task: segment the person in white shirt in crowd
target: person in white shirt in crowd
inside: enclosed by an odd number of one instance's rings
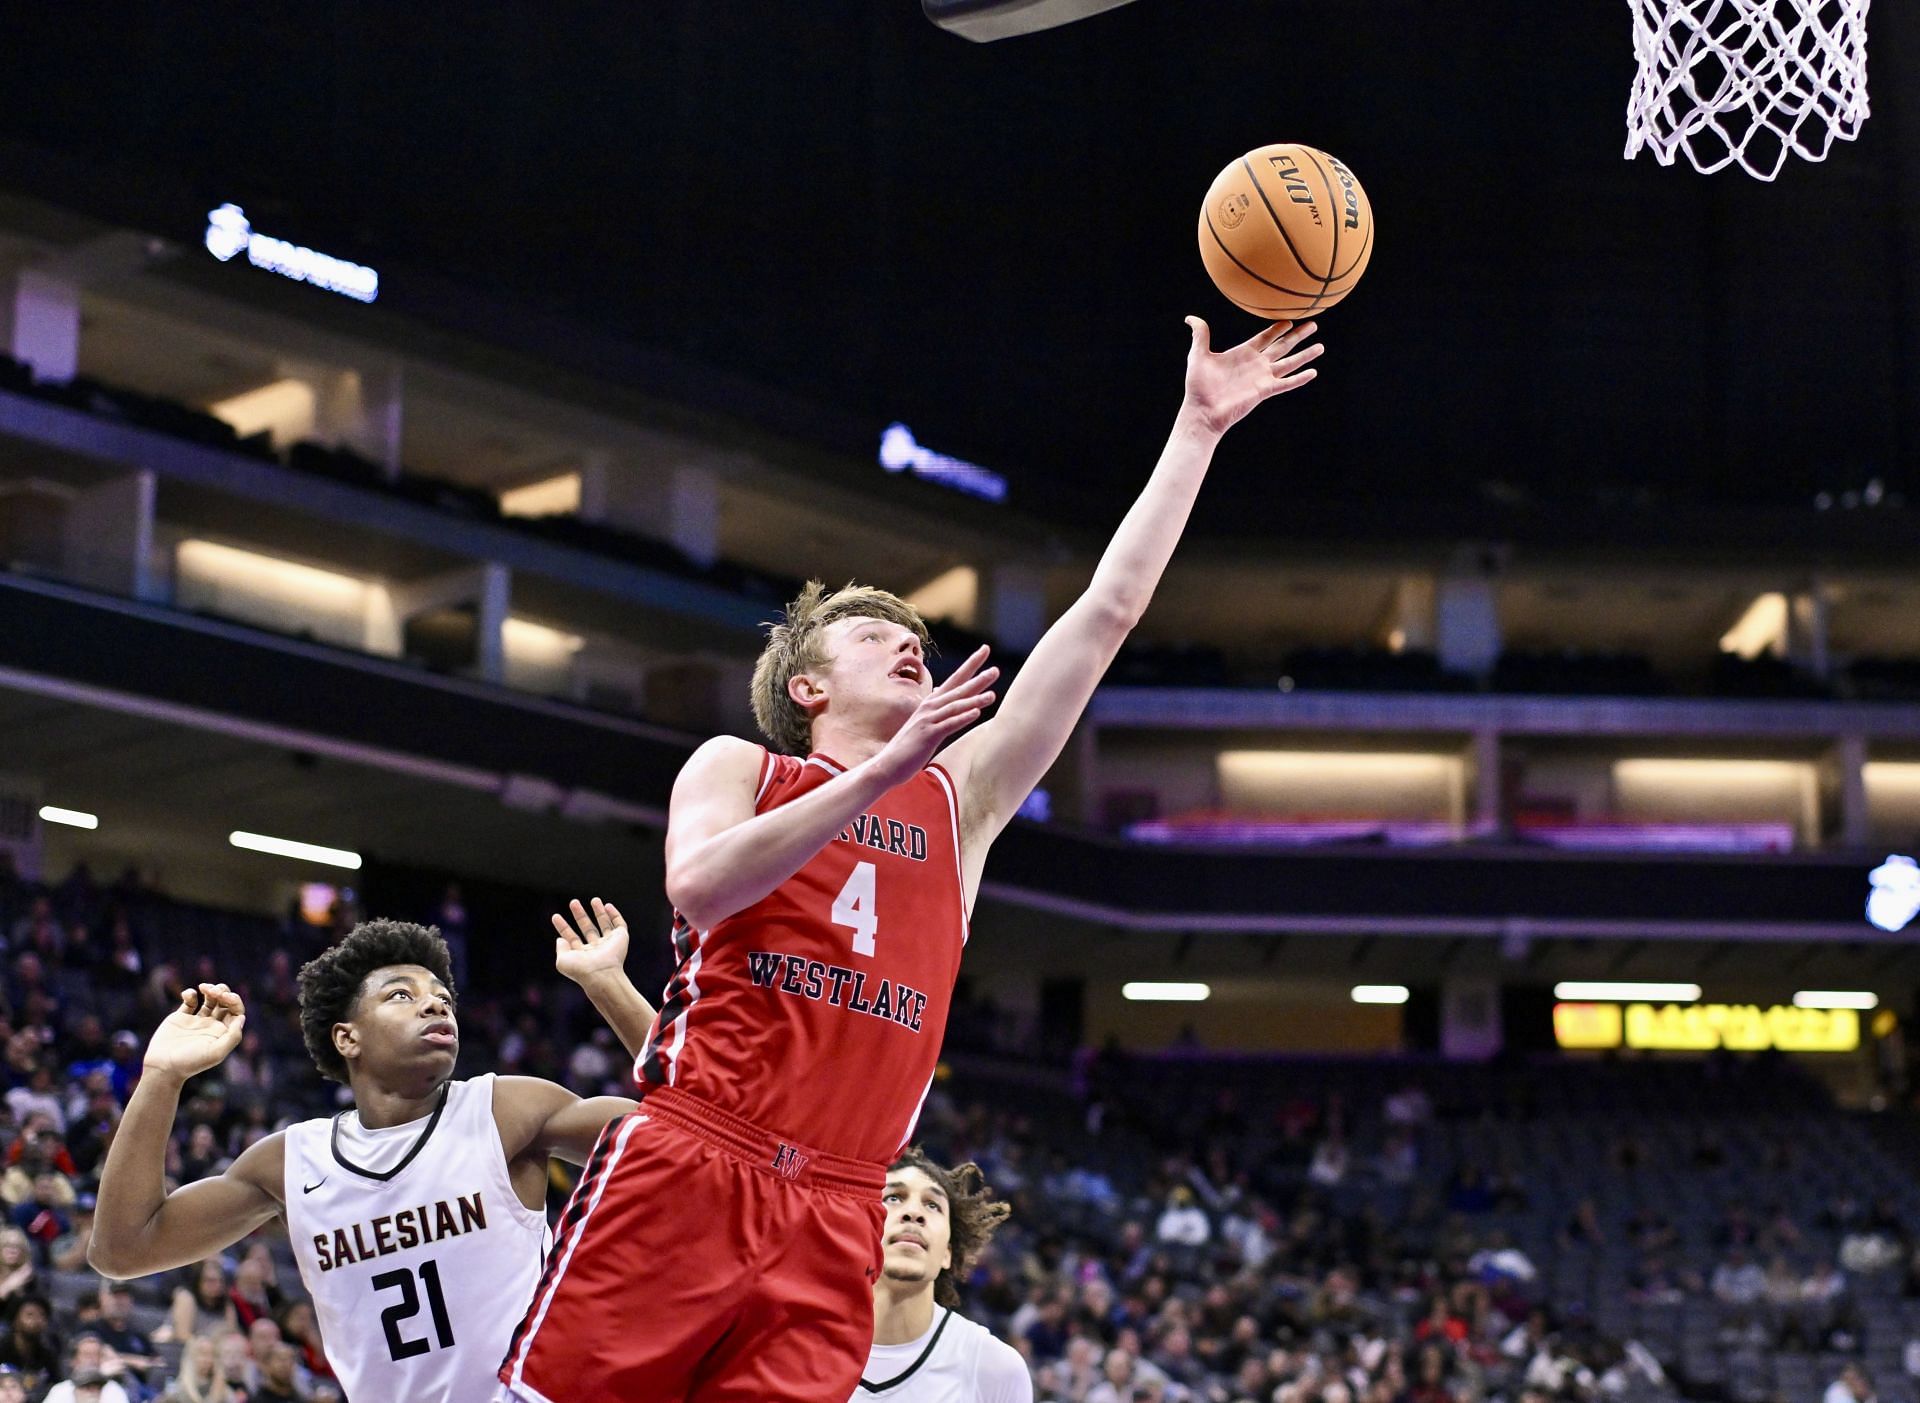
[[[1064,1376],[1060,1383],[1067,1396],[1074,1398],[1084,1398],[1100,1377],[1101,1350],[1099,1344],[1090,1336],[1078,1335],[1069,1342],[1061,1371]],[[1920,1341],[1916,1341],[1909,1350],[1920,1350]]]
[[[1876,1403],[1877,1395],[1867,1375],[1858,1364],[1849,1363],[1844,1365],[1838,1377],[1828,1386],[1823,1396],[1823,1403]]]
[[[1312,1183],[1325,1187],[1336,1186],[1344,1180],[1350,1166],[1350,1155],[1342,1132],[1336,1128],[1330,1131],[1326,1138],[1319,1143],[1314,1152],[1308,1170],[1308,1178]]]
[[[1853,1345],[1841,1337],[1851,1334],[1854,1329],[1847,1277],[1831,1260],[1820,1260],[1802,1281],[1797,1325],[1802,1336],[1817,1346],[1828,1346],[1841,1350],[1851,1349]]]
[[[1085,1394],[1085,1403],[1132,1403],[1136,1378],[1135,1358],[1127,1348],[1116,1346],[1107,1351],[1102,1360],[1102,1379]]]
[[[91,1370],[75,1374],[71,1379],[55,1384],[41,1403],[126,1403],[127,1395],[118,1383],[108,1380],[97,1371]]]
[[[1516,1326],[1505,1336],[1500,1345],[1500,1352],[1510,1360],[1530,1360],[1548,1346],[1550,1328],[1547,1315],[1543,1309],[1535,1307],[1524,1322]]]
[[[1222,1221],[1221,1236],[1236,1252],[1244,1266],[1251,1270],[1257,1270],[1264,1266],[1274,1252],[1274,1243],[1262,1223],[1257,1208],[1243,1204],[1229,1212]]]
[[[957,1312],[960,1301],[957,1285],[1011,1211],[985,1183],[979,1167],[969,1162],[947,1170],[913,1147],[891,1165],[882,1197],[888,1213],[883,1234],[883,1268],[874,1285],[874,1340],[865,1369],[848,1403],[1033,1403],[1032,1381],[1021,1354]]]
[[[1510,1282],[1525,1283],[1535,1280],[1538,1272],[1531,1259],[1502,1232],[1494,1232],[1489,1237],[1487,1245],[1472,1254],[1468,1261],[1468,1271],[1476,1280],[1487,1281],[1498,1279]]]
[[[49,1117],[54,1133],[65,1133],[67,1115],[53,1069],[43,1062],[35,1067],[26,1085],[14,1087],[6,1093],[5,1100],[16,1122],[24,1124],[36,1113]]]
[[[1713,1296],[1724,1305],[1736,1308],[1749,1308],[1762,1299],[1766,1289],[1765,1272],[1750,1259],[1743,1248],[1735,1247],[1730,1251],[1727,1259],[1714,1269],[1710,1284]]]
[[[124,1386],[111,1375],[123,1372],[119,1362],[96,1335],[83,1334],[73,1344],[67,1379],[53,1385],[42,1403],[129,1403],[129,1395]]]
[[[614,1075],[618,1052],[612,1031],[604,1027],[598,1027],[593,1030],[589,1040],[576,1047],[568,1059],[568,1085],[578,1093],[590,1088],[596,1092]]]
[[[1211,1237],[1211,1226],[1205,1212],[1197,1204],[1192,1189],[1182,1185],[1174,1188],[1158,1221],[1156,1235],[1162,1243],[1196,1247],[1205,1245]]]

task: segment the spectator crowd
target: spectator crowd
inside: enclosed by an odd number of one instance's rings
[[[1415,1077],[1357,1107],[1338,1092],[1307,1088],[1250,1105],[1229,1085],[1170,1103],[1127,1093],[1138,1080],[1114,1051],[1060,1069],[1045,1107],[963,1050],[998,1025],[992,1009],[967,1003],[950,1039],[962,1069],[930,1098],[921,1134],[936,1158],[976,1161],[1016,1212],[967,1276],[967,1310],[1024,1354],[1043,1403],[1580,1403],[1680,1397],[1672,1351],[1643,1342],[1611,1313],[1553,1290],[1541,1245],[1516,1242],[1503,1226],[1540,1201],[1526,1162],[1439,1162],[1434,1139],[1442,1111]],[[0,870],[0,1403],[321,1403],[341,1397],[285,1240],[271,1230],[167,1278],[106,1283],[86,1266],[99,1170],[139,1071],[146,1037],[190,981],[226,979],[248,998],[248,1034],[227,1063],[188,1086],[165,1170],[176,1185],[218,1174],[251,1143],[293,1120],[338,1110],[340,1092],[313,1073],[299,1035],[295,972],[327,939],[292,920],[241,969],[180,937],[177,917],[155,938],[162,902],[132,874],[102,885],[83,867],[52,888],[25,883]],[[1699,1271],[1666,1212],[1578,1201],[1553,1233],[1554,1255],[1632,1253],[1622,1301],[1645,1311],[1711,1306],[1720,1345],[1821,1357],[1857,1353],[1864,1327],[1855,1282],[1895,1277],[1920,1301],[1920,1262],[1900,1203],[1839,1197],[1805,1223],[1781,1204],[1728,1202],[1712,1229],[1716,1262]],[[500,998],[462,998],[463,1073],[494,1070],[552,1077],[585,1094],[624,1089],[626,1058],[571,985],[559,980]],[[1894,1382],[1855,1358],[1822,1379],[1823,1403],[1868,1403]],[[1628,1176],[1653,1153],[1626,1137],[1609,1169]],[[458,891],[437,912],[467,959]],[[1813,1403],[1794,1396],[1726,1390],[1733,1403]],[[1703,1133],[1692,1151],[1706,1169],[1728,1150]],[[552,1203],[563,1203],[570,1171],[555,1166]],[[1920,1377],[1920,1337],[1901,1371]]]

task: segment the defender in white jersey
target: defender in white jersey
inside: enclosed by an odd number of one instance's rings
[[[246,1017],[240,999],[224,985],[201,985],[160,1025],[101,1175],[90,1261],[103,1275],[122,1279],[177,1267],[218,1252],[277,1215],[284,1217],[334,1371],[354,1402],[463,1403],[489,1398],[513,1327],[534,1292],[548,1238],[544,1209],[549,1155],[584,1164],[604,1126],[636,1107],[625,1097],[581,1099],[559,1085],[528,1077],[451,1078],[459,1047],[447,949],[436,930],[400,922],[371,920],[300,971],[302,1033],[321,1073],[352,1088],[356,1108],[336,1117],[297,1123],[249,1147],[224,1174],[166,1193],[163,1163],[183,1084],[218,1064],[239,1042]],[[593,920],[574,902],[578,936],[557,917],[556,966],[579,983],[630,1049],[642,1047],[654,1012],[623,974],[627,932],[616,911],[596,901]]]
[[[866,1367],[850,1403],[1032,1403],[1032,1384],[1024,1358],[978,1324],[958,1314],[959,1296],[956,1284],[1011,1211],[985,1185],[978,1166],[968,1163],[948,1171],[916,1149],[909,1149],[890,1167],[885,1190],[884,1268],[874,1286],[875,1336]]]

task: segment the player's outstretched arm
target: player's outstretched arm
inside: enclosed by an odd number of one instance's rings
[[[992,840],[1056,760],[1119,648],[1143,615],[1183,532],[1221,435],[1263,401],[1308,383],[1316,373],[1310,366],[1323,347],[1303,344],[1316,330],[1315,324],[1275,323],[1246,342],[1222,353],[1212,352],[1206,322],[1189,317],[1192,340],[1187,365],[1184,401],[1154,472],[1105,551],[1087,590],[1048,630],[1014,680],[996,717],[955,742],[944,754],[963,790],[963,823],[971,837]]]
[[[765,755],[760,747],[734,737],[719,736],[699,748],[683,768],[671,796],[665,850],[667,892],[678,913],[702,931],[761,900],[790,877],[884,793],[918,773],[943,743],[973,723],[993,701],[998,669],[986,665],[987,651],[983,646],[923,698],[906,722],[878,753],[795,800],[756,815],[755,800]]]
[[[625,961],[629,945],[629,931],[617,908],[594,897],[591,915],[578,899],[570,903],[572,922],[560,913],[551,917],[556,931],[555,962],[556,971],[579,985],[630,1055],[638,1057],[646,1044],[656,1011],[626,975]]]
[[[509,1161],[532,1159],[542,1163],[551,1156],[579,1166],[586,1163],[602,1130],[613,1120],[638,1108],[638,1103],[628,1098],[607,1096],[583,1098],[555,1083],[532,1077],[500,1076],[495,1081],[494,1114]]]
[[[125,1279],[178,1267],[208,1257],[242,1238],[279,1212],[284,1137],[277,1133],[251,1146],[221,1175],[166,1193],[164,1173],[166,1154],[182,1088],[188,1079],[219,1064],[240,1041],[246,1018],[241,1000],[224,985],[202,985],[182,993],[182,1005],[160,1025],[148,1047],[142,1074],[109,1149],[100,1180],[88,1262],[105,1277]]]

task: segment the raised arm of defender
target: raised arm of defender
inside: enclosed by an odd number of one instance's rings
[[[1192,334],[1183,403],[1170,438],[1149,481],[1113,537],[1086,592],[1047,631],[1008,690],[1007,699],[994,719],[955,742],[944,755],[961,788],[968,899],[975,893],[986,849],[1056,760],[1122,643],[1143,615],[1182,534],[1221,435],[1263,401],[1308,383],[1317,373],[1308,366],[1324,348],[1302,344],[1315,330],[1315,324],[1276,323],[1228,352],[1212,353],[1206,323],[1189,317]]]
[[[909,720],[876,755],[800,798],[760,815],[754,811],[763,753],[759,746],[733,737],[716,737],[698,749],[678,776],[671,798],[665,854],[667,895],[681,915],[701,931],[761,900],[796,872],[881,795],[922,770],[942,744],[976,720],[993,701],[998,669],[986,666],[987,649],[981,648],[921,701]]]
[[[147,1049],[143,1074],[132,1095],[103,1167],[88,1261],[105,1277],[125,1279],[181,1266],[214,1254],[247,1235],[278,1213],[285,1141],[278,1132],[249,1148],[222,1174],[166,1193],[165,1160],[182,1088],[188,1079],[219,1064],[240,1041],[246,1018],[239,997],[223,985],[201,985],[183,992],[181,1006],[162,1023]]]
[[[593,898],[591,915],[578,899],[571,901],[572,924],[558,912],[551,917],[555,932],[555,970],[580,986],[631,1056],[640,1056],[657,1012],[632,983],[624,971],[630,933],[615,905]]]

